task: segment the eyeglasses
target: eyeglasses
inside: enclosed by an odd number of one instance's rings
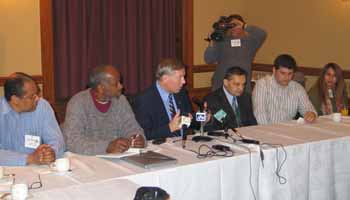
[[[29,96],[28,94],[28,96],[26,95],[23,96],[22,99],[28,99],[33,101],[37,99],[38,97],[39,99],[39,95],[37,94],[33,94]]]
[[[28,188],[29,190],[33,189],[37,189],[42,188],[43,184],[42,183],[42,181],[39,173],[38,175],[38,181],[31,183]]]

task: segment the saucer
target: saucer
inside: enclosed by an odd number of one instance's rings
[[[53,174],[60,175],[60,176],[72,173],[72,170],[71,169],[67,171],[59,171],[55,169],[51,169],[51,171]]]
[[[11,193],[10,194],[0,200],[12,200]],[[28,196],[24,199],[28,200],[26,199],[31,199],[34,197],[30,194],[28,194]],[[0,197],[4,194],[6,193],[0,193]]]

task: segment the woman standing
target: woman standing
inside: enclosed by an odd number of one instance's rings
[[[314,106],[319,116],[320,115],[326,115],[337,112],[341,112],[342,109],[348,107],[348,99],[345,82],[343,77],[343,73],[340,67],[335,63],[329,63],[323,67],[321,76],[318,79],[315,85],[308,92],[310,99]]]

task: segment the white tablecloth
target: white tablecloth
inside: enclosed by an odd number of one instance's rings
[[[287,179],[286,184],[280,184],[276,172],[276,149],[264,146],[264,167],[260,159],[260,154],[256,152],[256,148],[252,148],[251,156],[247,150],[234,144],[228,144],[235,152],[235,156],[228,158],[216,158],[198,159],[194,153],[181,148],[181,142],[174,143],[170,141],[159,146],[160,152],[178,159],[178,164],[156,169],[146,170],[122,161],[111,162],[103,159],[72,154],[67,154],[72,160],[72,172],[64,174],[51,173],[49,168],[44,166],[14,167],[5,169],[11,173],[16,173],[16,181],[25,181],[29,183],[36,181],[38,172],[40,173],[44,184],[43,188],[31,192],[35,198],[44,199],[97,199],[131,199],[138,186],[159,186],[166,190],[171,196],[173,200],[197,199],[206,200],[226,200],[230,199],[251,200],[255,198],[262,200],[350,200],[350,159],[347,158],[350,152],[350,118],[344,118],[342,123],[335,123],[328,117],[322,117],[313,124],[306,124],[298,125],[295,121],[265,126],[244,127],[237,130],[246,137],[257,139],[263,143],[278,144],[283,144],[287,153],[287,159],[279,174]],[[200,144],[188,141],[186,148],[196,150]],[[278,152],[280,164],[284,156],[283,151],[279,147]],[[209,143],[210,145],[220,143],[224,144],[225,139],[221,137],[220,141],[216,140]],[[108,194],[103,197],[99,194]]]

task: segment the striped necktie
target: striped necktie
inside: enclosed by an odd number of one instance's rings
[[[235,115],[237,126],[238,127],[240,127],[241,124],[240,113],[238,105],[237,98],[234,96],[233,95],[232,102],[232,107]]]
[[[176,113],[174,102],[173,99],[173,94],[169,94],[168,98],[169,108],[170,114],[172,119],[175,115]]]

